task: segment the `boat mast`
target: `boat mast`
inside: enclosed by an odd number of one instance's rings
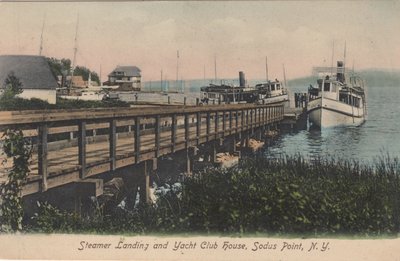
[[[266,61],[265,59],[266,63],[266,80],[268,83],[268,68],[267,55],[266,57]]]
[[[160,87],[162,93],[164,91],[163,86],[163,71],[161,68],[161,76]]]
[[[43,45],[43,37],[45,22],[46,15],[44,15],[41,34],[40,40],[39,55],[40,56],[42,55]]]
[[[102,67],[100,63],[100,73],[99,78],[100,82],[100,86],[103,86],[102,77]]]
[[[284,64],[282,64],[283,68],[283,73],[285,88],[287,86],[286,77],[285,68]]]
[[[215,83],[217,83],[217,67],[216,54],[214,56],[214,62],[215,76]]]
[[[178,79],[179,73],[178,75],[179,71],[179,50],[177,50],[177,58],[176,73],[176,88],[178,91],[178,85],[179,77]]]
[[[77,50],[77,43],[78,33],[79,19],[79,15],[78,13],[77,18],[76,28],[75,35],[74,52],[73,59],[71,67],[71,72],[70,87],[72,87],[72,82],[74,74],[76,58]]]
[[[332,50],[331,65],[331,77],[333,74],[333,65],[334,61],[333,63],[334,55],[334,39],[333,41]]]
[[[346,42],[345,40],[344,49],[344,54],[343,69],[343,75],[345,78],[345,74],[346,62]]]
[[[203,70],[203,79],[204,83],[203,83],[205,86],[206,82],[206,67],[204,63]]]

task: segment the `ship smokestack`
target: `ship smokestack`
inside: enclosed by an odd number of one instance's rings
[[[336,77],[338,81],[344,83],[345,79],[344,74],[344,65],[343,61],[337,61],[337,73]]]
[[[239,83],[240,87],[245,87],[245,75],[243,71],[239,71]]]

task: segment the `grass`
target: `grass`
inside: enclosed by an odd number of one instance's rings
[[[315,237],[341,235],[347,237],[361,237],[370,236],[379,237],[396,236],[399,231],[400,217],[400,181],[399,177],[400,166],[397,158],[382,156],[371,165],[363,165],[356,161],[342,160],[331,158],[320,158],[309,162],[299,155],[291,157],[287,156],[279,159],[254,158],[245,160],[237,167],[229,169],[209,169],[186,178],[180,190],[171,190],[160,196],[154,205],[141,206],[130,210],[119,209],[116,204],[109,206],[99,205],[95,216],[84,218],[68,214],[50,206],[45,206],[30,222],[28,231],[87,233],[110,233],[147,234],[156,233],[167,234],[174,233],[183,234],[188,233],[212,235],[301,235],[305,237]]]

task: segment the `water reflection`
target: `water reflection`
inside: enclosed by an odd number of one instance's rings
[[[282,137],[265,150],[268,157],[274,157],[286,154],[291,155],[300,154],[306,157],[311,158],[322,156],[333,156],[337,158],[344,158],[355,159],[366,162],[372,162],[377,156],[388,153],[392,156],[395,157],[400,155],[400,115],[399,113],[400,105],[397,98],[400,97],[400,88],[388,87],[377,87],[368,89],[367,106],[368,113],[366,122],[362,125],[358,127],[342,127],[323,129],[315,129],[309,126],[307,130],[303,130],[282,135]]]

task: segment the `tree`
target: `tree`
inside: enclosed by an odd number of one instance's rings
[[[71,60],[62,58],[61,60],[54,58],[47,58],[48,63],[55,79],[58,80],[57,76],[61,76],[60,75],[64,77],[70,75],[71,69]],[[89,77],[89,74],[91,74],[91,79],[99,84],[100,84],[100,79],[97,73],[83,66],[76,66],[73,73],[74,76],[82,76],[83,80],[87,81]],[[64,82],[61,84],[65,84]]]
[[[87,68],[83,66],[76,66],[75,70],[74,71],[74,76],[82,76],[82,77],[84,81],[88,81],[89,75],[90,73],[91,75],[91,80],[98,83],[100,86],[100,81],[99,77],[97,73],[93,71],[91,71]]]
[[[71,61],[68,59],[61,59],[61,60],[51,57],[53,58],[47,58],[47,61],[49,65],[55,79],[57,79],[58,76],[61,75],[65,76],[68,75],[71,69]]]
[[[23,92],[23,88],[22,90],[23,85],[21,81],[15,76],[14,72],[10,72],[7,77],[4,83],[4,85],[5,93],[11,95],[12,97]]]

